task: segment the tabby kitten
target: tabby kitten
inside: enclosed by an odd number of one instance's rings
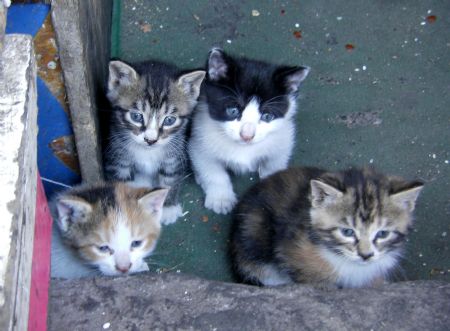
[[[189,142],[189,152],[197,182],[201,185],[205,193],[205,206],[217,213],[227,214],[237,202],[227,169],[239,174],[257,170],[262,179],[275,172],[286,168],[293,148],[295,132],[294,117],[296,110],[296,98],[300,84],[310,72],[308,67],[279,66],[242,58],[234,58],[215,48],[210,52],[207,67],[207,76],[193,120],[192,136]]]
[[[57,227],[53,227],[51,277],[74,278],[98,274],[111,275],[127,274],[149,270],[144,260],[154,249],[160,234],[161,226],[160,222],[163,204],[169,189],[161,189],[153,190],[141,188],[132,188],[123,183],[108,183],[91,186],[83,185],[71,189],[59,195],[52,204],[53,213]]]
[[[178,69],[170,65],[156,62],[145,62],[131,66],[121,61],[111,61],[109,65],[109,76],[107,96],[113,107],[111,129],[109,144],[105,154],[105,171],[107,180],[117,180],[130,181],[134,186],[151,187],[170,187],[163,213],[162,223],[167,224],[173,223],[182,213],[182,208],[178,201],[178,194],[180,183],[184,175],[187,160],[185,130],[191,114],[196,104],[201,84],[205,75],[205,71],[196,71],[180,74]]]
[[[360,170],[355,169],[334,173],[314,168],[291,168],[273,175],[254,186],[243,198],[235,210],[234,227],[231,249],[236,272],[246,281],[267,286],[287,284],[293,282],[317,283],[342,287],[359,287],[368,286],[385,279],[397,265],[402,255],[402,245],[413,221],[413,212],[416,200],[423,186],[420,181],[406,181],[400,178],[384,176],[368,168]]]

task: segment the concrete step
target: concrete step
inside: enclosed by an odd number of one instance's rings
[[[378,288],[335,290],[318,289],[308,285],[297,285],[274,288],[265,288],[206,280],[181,274],[155,274],[147,273],[128,277],[67,280],[52,280],[50,294],[49,330],[178,330],[385,330],[447,330],[450,322],[450,284],[436,281],[420,281],[386,284]]]

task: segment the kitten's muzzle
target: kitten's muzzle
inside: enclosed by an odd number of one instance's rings
[[[144,138],[144,140],[148,145],[152,145],[157,142],[157,139],[154,139]]]
[[[245,142],[249,142],[254,138],[256,129],[254,125],[251,123],[244,123],[241,128],[240,132],[240,136]]]
[[[120,272],[125,274],[126,273],[130,270],[132,264],[130,262],[129,265],[124,267],[125,266],[119,266],[117,265],[115,266],[116,270]]]
[[[361,253],[360,251],[359,256],[365,261],[366,261],[370,259],[370,258],[374,256],[374,253],[373,252],[367,253]]]

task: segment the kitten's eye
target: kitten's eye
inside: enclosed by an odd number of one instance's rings
[[[174,116],[168,116],[164,119],[163,124],[165,126],[170,126],[174,124],[176,120],[176,117]]]
[[[389,233],[390,232],[385,230],[381,230],[377,232],[376,235],[375,239],[384,239],[388,237]]]
[[[143,115],[141,113],[135,112],[131,112],[130,115],[131,120],[135,122],[140,123],[142,124],[143,122]]]
[[[261,115],[261,120],[265,122],[269,122],[273,120],[276,117],[273,114],[269,113],[265,113]]]
[[[341,232],[345,237],[353,237],[354,235],[354,230],[349,228],[343,228],[342,227]]]
[[[131,248],[136,248],[141,246],[142,245],[142,241],[140,240],[135,240],[137,241],[132,241],[131,246]]]
[[[108,245],[101,245],[103,246],[99,246],[97,247],[100,252],[105,253],[110,252],[110,249]]]
[[[227,116],[231,119],[234,119],[238,117],[239,115],[239,109],[236,107],[228,107],[230,108],[226,108],[226,112]]]

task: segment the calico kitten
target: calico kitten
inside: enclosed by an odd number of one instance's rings
[[[384,176],[368,168],[360,170],[355,169],[334,173],[314,168],[292,168],[273,175],[251,188],[238,205],[235,211],[231,250],[237,274],[248,282],[270,286],[298,282],[317,283],[342,287],[357,287],[370,286],[376,282],[384,280],[397,265],[402,255],[402,245],[413,221],[413,212],[416,200],[423,186],[420,181],[406,181],[400,178]]]
[[[202,89],[198,106],[193,119],[192,136],[189,142],[189,152],[197,182],[201,185],[206,195],[205,206],[217,213],[227,214],[236,203],[236,197],[227,170],[231,170],[238,174],[257,170],[261,178],[286,168],[293,148],[295,131],[294,118],[296,110],[296,98],[300,84],[310,72],[308,67],[279,66],[242,58],[234,58],[215,48],[210,52],[207,67],[207,78]]]
[[[161,226],[160,222],[164,201],[169,189],[161,189],[153,190],[141,188],[132,188],[123,183],[108,183],[91,186],[83,185],[71,189],[59,195],[52,204],[53,214],[57,226],[53,226],[51,277],[76,278],[101,273],[105,275],[117,275],[128,274],[148,270],[148,265],[143,261],[154,249],[160,234]]]
[[[201,84],[205,75],[205,71],[197,71],[181,74],[177,68],[167,64],[155,62],[145,62],[131,66],[121,61],[111,61],[109,65],[109,76],[107,96],[113,107],[111,129],[109,144],[105,154],[105,171],[107,180],[119,180],[130,181],[134,186],[153,187],[170,187],[163,213],[162,223],[167,224],[173,223],[183,212],[178,200],[179,185],[184,175],[187,161],[185,130],[191,114],[197,102]]]

